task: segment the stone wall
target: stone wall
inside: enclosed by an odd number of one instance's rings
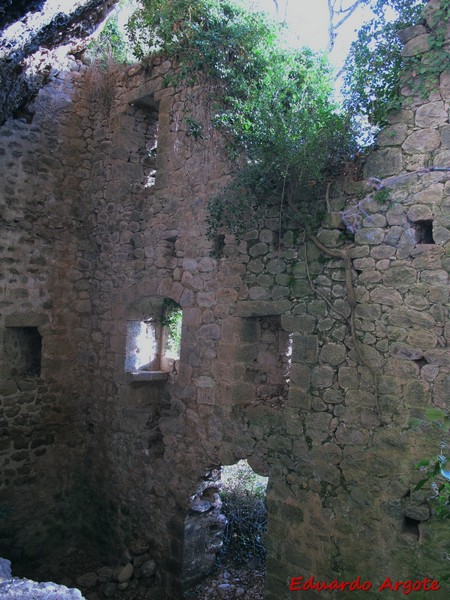
[[[448,72],[429,100],[412,97],[379,138],[379,147],[366,162],[365,177],[387,178],[392,200],[382,207],[369,196],[364,182],[338,182],[330,189],[330,213],[314,244],[290,221],[280,235],[276,211],[238,242],[226,235],[216,244],[206,238],[206,201],[232,176],[220,135],[210,126],[208,90],[163,87],[163,80],[173,67],[169,61],[107,72],[70,60],[67,70],[52,74],[49,85],[38,95],[33,123],[10,120],[0,131],[2,165],[7,178],[2,198],[4,229],[2,252],[8,268],[2,281],[2,453],[4,468],[1,550],[7,557],[29,551],[34,542],[54,544],[58,533],[83,535],[107,545],[115,556],[138,539],[148,542],[170,598],[180,598],[184,577],[192,582],[193,504],[204,484],[205,473],[245,457],[256,472],[269,476],[268,496],[269,524],[266,588],[268,600],[288,597],[290,577],[345,580],[359,576],[374,583],[366,597],[377,598],[376,588],[388,575],[395,580],[442,575],[444,542],[423,495],[412,492],[418,477],[413,464],[437,451],[440,435],[429,427],[410,428],[410,419],[435,406],[446,410],[449,384],[448,339],[449,184],[447,172],[415,171],[419,168],[448,165]],[[160,319],[152,313],[166,298],[177,302],[183,309],[181,355],[168,372],[130,373],[125,369],[127,321]],[[16,341],[29,337],[41,346],[41,369],[13,368],[31,354]],[[349,263],[320,251],[320,244],[349,256]],[[342,212],[355,233],[353,242],[343,235]],[[199,140],[190,133],[192,118],[203,126]],[[357,304],[349,302],[348,272]]]

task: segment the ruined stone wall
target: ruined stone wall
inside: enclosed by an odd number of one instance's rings
[[[79,75],[79,65],[72,61],[73,72],[69,80],[61,68],[54,68],[51,85],[41,91],[36,101],[36,116],[31,123],[23,119],[11,119],[2,127],[0,157],[3,182],[0,194],[2,227],[1,244],[2,263],[1,334],[0,370],[1,374],[1,450],[2,456],[1,513],[1,549],[13,558],[41,553],[48,542],[70,534],[78,520],[81,474],[83,470],[83,359],[79,360],[78,342],[89,322],[89,308],[86,304],[85,257],[92,253],[92,246],[86,234],[84,215],[80,212],[83,183],[83,142],[77,135],[76,125],[67,126],[67,116],[73,109],[74,82]]]
[[[394,579],[440,575],[444,543],[423,496],[414,493],[416,460],[436,452],[440,437],[431,428],[409,428],[410,417],[420,417],[428,406],[446,409],[449,382],[448,335],[449,186],[446,172],[411,173],[422,166],[448,166],[448,72],[430,99],[413,98],[379,137],[379,149],[367,160],[365,176],[402,178],[389,181],[392,201],[382,206],[369,197],[363,182],[338,182],[330,188],[330,213],[317,238],[322,245],[348,254],[357,307],[351,308],[344,261],[323,252],[288,221],[281,235],[276,211],[237,242],[230,236],[208,241],[205,220],[207,199],[224,185],[231,175],[220,135],[209,124],[209,96],[204,88],[175,89],[162,86],[173,65],[168,61],[157,61],[154,66],[105,72],[75,62],[40,94],[33,122],[11,121],[0,131],[7,183],[3,196],[6,243],[1,246],[10,272],[5,272],[1,330],[4,339],[1,357],[4,421],[2,455],[10,474],[4,485],[5,506],[16,505],[4,520],[3,548],[23,548],[46,511],[56,529],[44,528],[41,539],[51,539],[62,526],[57,507],[83,514],[71,527],[106,544],[115,555],[140,539],[149,543],[170,598],[181,597],[182,573],[191,581],[189,545],[195,546],[195,514],[214,504],[215,485],[207,482],[212,469],[246,458],[257,473],[269,476],[268,500],[269,524],[266,586],[268,599],[288,598],[290,577],[345,580],[359,576],[374,583],[366,598],[377,598],[376,586],[388,575]],[[125,369],[128,321],[160,320],[163,299],[175,300],[183,309],[181,356],[169,369],[131,373]],[[43,337],[41,373],[19,374],[27,353],[16,350],[29,327]],[[354,241],[343,235],[342,210],[355,231]],[[214,539],[218,523],[205,520]],[[201,135],[193,135],[192,122],[199,123]]]

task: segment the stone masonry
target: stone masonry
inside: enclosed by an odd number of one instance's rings
[[[381,206],[369,194],[365,180],[337,182],[330,188],[330,212],[317,237],[320,245],[349,254],[356,306],[352,309],[344,261],[323,252],[290,221],[280,233],[276,211],[237,242],[226,233],[215,241],[206,238],[206,202],[233,176],[221,136],[210,124],[208,89],[164,87],[164,80],[173,68],[170,60],[157,59],[154,64],[104,71],[69,57],[65,68],[54,69],[35,102],[33,121],[9,119],[0,130],[0,162],[5,181],[1,192],[0,409],[0,454],[3,464],[0,491],[0,554],[10,559],[36,557],[68,538],[92,540],[116,556],[139,540],[148,545],[169,599],[181,599],[184,585],[192,582],[192,548],[202,548],[193,514],[200,507],[216,510],[216,484],[208,478],[219,467],[246,458],[255,471],[270,478],[267,495],[269,519],[266,600],[290,598],[291,577],[370,581],[373,585],[364,598],[380,598],[377,588],[388,576],[395,580],[437,578],[445,573],[449,539],[444,526],[431,516],[425,493],[412,491],[420,476],[414,466],[420,458],[436,455],[443,434],[429,426],[411,427],[411,418],[422,418],[427,407],[447,410],[450,384],[449,336],[450,176],[428,167],[450,167],[450,71],[444,71],[429,99],[409,95],[378,139],[378,147],[366,161],[364,178],[386,179],[391,201]],[[169,371],[126,372],[127,322],[160,323],[164,298],[176,302],[183,310],[181,354]],[[405,48],[427,52],[416,40],[427,33],[434,2],[430,3],[427,27],[411,34]],[[216,545],[220,517],[204,521]],[[190,133],[192,119],[202,127],[199,140]],[[434,599],[448,598],[444,583]],[[355,239],[348,240],[345,223],[349,223]],[[316,598],[316,592],[304,591],[301,598]],[[321,592],[321,598],[334,598],[333,592]]]

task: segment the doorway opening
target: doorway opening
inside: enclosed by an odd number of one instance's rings
[[[246,460],[240,460],[239,463],[222,467],[221,480],[222,484],[220,495],[222,503],[221,513],[226,517],[227,523],[224,534],[223,545],[218,557],[219,561],[239,566],[246,565],[251,568],[264,568],[266,555],[265,539],[267,530],[267,517],[266,494],[268,478],[260,475],[253,471]]]

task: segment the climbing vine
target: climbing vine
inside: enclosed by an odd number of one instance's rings
[[[450,0],[441,0],[438,7],[429,9],[431,15],[430,19],[431,27],[431,31],[428,40],[428,47],[426,55],[420,54],[416,56],[410,57],[405,61],[405,68],[407,75],[405,84],[409,89],[412,94],[426,98],[436,86],[440,73],[446,69],[450,63],[450,60],[447,48],[445,47],[447,28],[450,16]]]

